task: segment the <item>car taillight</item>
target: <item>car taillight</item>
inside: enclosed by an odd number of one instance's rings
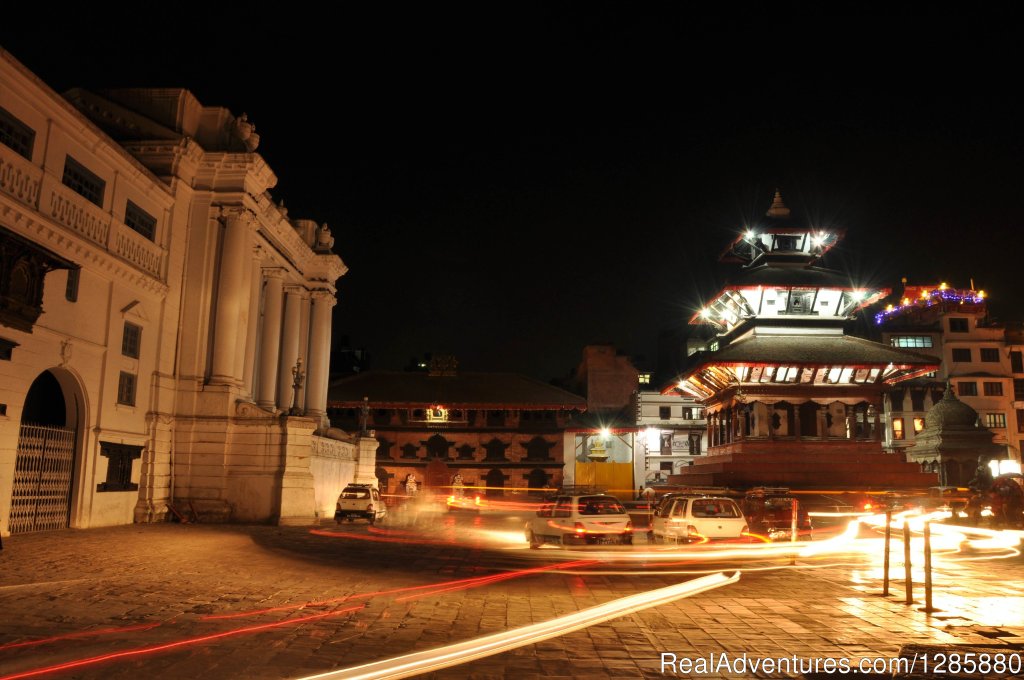
[[[448,497],[447,502],[449,505],[453,505],[455,501],[455,499],[454,495]]]
[[[631,520],[628,520],[625,527],[626,531],[632,531],[633,527]]]
[[[693,536],[700,536],[699,532],[694,525],[687,525],[686,530],[688,535]]]
[[[374,508],[373,504],[371,503],[366,508],[368,512],[372,512]]]
[[[478,496],[476,496],[474,502],[477,506],[481,505],[481,498]]]
[[[745,534],[749,532],[749,528],[747,524],[746,524],[742,527],[741,534]]]
[[[336,505],[336,510],[340,510],[339,511],[342,509],[341,506],[340,502],[337,502]]]
[[[575,522],[575,532],[579,534],[583,534],[587,532],[584,526],[581,522]]]

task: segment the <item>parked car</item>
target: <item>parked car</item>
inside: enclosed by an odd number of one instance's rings
[[[694,541],[741,538],[748,532],[748,526],[745,518],[738,505],[732,499],[720,496],[709,496],[681,494],[671,496],[660,504],[654,515],[649,538],[656,543],[665,541],[689,543]]]
[[[539,548],[544,542],[565,546],[617,543],[622,544],[633,544],[632,523],[625,509],[616,498],[605,494],[592,493],[588,494],[560,494],[544,503],[526,525],[525,534],[531,548]]]
[[[812,523],[806,506],[793,496],[787,487],[756,487],[748,492],[743,502],[743,510],[749,527],[752,532],[764,535],[773,540],[787,540],[791,538],[794,501],[797,506],[797,538],[810,540],[812,533]]]
[[[368,484],[348,484],[337,498],[335,519],[339,524],[344,520],[352,521],[357,518],[366,519],[371,525],[387,516],[387,506],[376,487]]]

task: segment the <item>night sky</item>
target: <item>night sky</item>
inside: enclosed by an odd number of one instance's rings
[[[248,113],[262,139],[259,149],[280,177],[274,198],[284,198],[292,216],[329,222],[350,272],[339,281],[334,333],[371,352],[373,368],[400,368],[423,352],[453,353],[465,370],[514,370],[546,379],[567,374],[589,342],[609,342],[653,368],[659,332],[679,329],[726,273],[715,258],[741,227],[764,213],[777,186],[791,207],[818,227],[844,226],[849,234],[828,263],[850,270],[856,284],[898,286],[900,279],[985,288],[995,315],[1008,321],[1022,318],[1019,270],[1024,185],[1019,66],[1012,16],[825,14],[809,9],[789,12],[765,7],[722,17],[701,16],[682,3],[640,11],[626,3],[432,5],[411,12],[396,4],[373,10],[342,2],[330,13],[262,13],[257,4],[166,13],[128,23],[90,6],[87,18],[45,22],[45,33],[26,32],[14,19],[0,24],[0,43],[59,92],[71,87],[157,86],[190,88],[203,103]]]

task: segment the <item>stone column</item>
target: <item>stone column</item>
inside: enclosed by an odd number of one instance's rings
[[[250,288],[249,281],[245,278],[247,262],[251,262],[251,234],[252,215],[243,209],[231,209],[224,212],[225,229],[220,260],[219,282],[217,292],[214,343],[211,371],[211,384],[239,385],[242,377],[237,371],[242,366],[238,356],[241,331],[240,324],[243,302]]]
[[[250,287],[248,310],[248,321],[244,349],[244,362],[242,371],[244,387],[251,398],[255,398],[254,376],[255,372],[255,359],[259,329],[259,320],[263,279],[262,268],[258,265],[263,249],[258,245],[253,248],[253,259],[250,263]]]
[[[285,287],[286,298],[285,303],[284,320],[278,371],[277,406],[283,410],[287,410],[292,406],[294,394],[292,369],[296,364],[299,354],[299,340],[301,316],[301,308],[304,302],[303,294],[304,290],[301,286],[294,285]],[[307,370],[307,366],[303,366],[303,371]],[[295,406],[303,407],[301,403]]]
[[[299,336],[299,349],[298,354],[303,360],[304,371],[306,376],[296,396],[297,406],[301,409],[305,409],[309,384],[309,378],[314,368],[310,362],[311,352],[311,337],[310,330],[312,310],[311,311],[312,301],[309,291],[303,290],[303,303],[300,308]]]
[[[326,406],[329,370],[331,331],[332,308],[336,302],[334,295],[325,290],[318,290],[311,293],[312,301],[310,332],[310,347],[305,404],[307,416],[322,419],[326,412]]]
[[[279,356],[280,352],[281,327],[283,300],[283,279],[284,269],[265,269],[266,278],[266,286],[261,334],[259,361],[259,384],[257,401],[260,406],[267,409],[274,409],[276,401]]]

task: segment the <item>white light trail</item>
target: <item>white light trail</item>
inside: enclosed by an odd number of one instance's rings
[[[718,573],[671,586],[618,599],[568,615],[547,621],[454,644],[339,670],[306,677],[300,680],[394,680],[439,670],[566,634],[638,611],[710,590],[739,581],[739,571],[731,574]]]

